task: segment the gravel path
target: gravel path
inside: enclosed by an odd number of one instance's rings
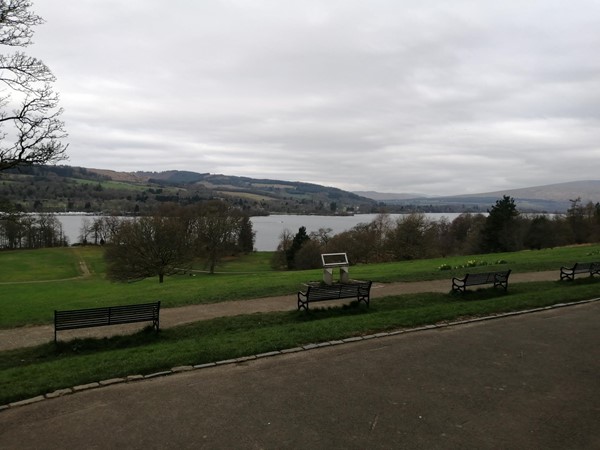
[[[193,305],[181,307],[161,309],[161,328],[167,328],[183,324],[220,317],[237,315],[278,311],[287,311],[296,309],[296,294],[291,295],[207,304]],[[54,340],[54,325],[44,325],[42,326],[29,326],[0,330],[0,351],[39,345]],[[433,280],[435,281],[382,283],[375,283],[372,287],[371,300],[387,296],[426,292],[449,292],[452,283],[448,280]],[[130,334],[145,327],[145,323],[103,327],[59,332],[60,341],[68,340],[77,337],[104,337],[116,335]],[[551,271],[511,274],[510,282],[552,281],[558,279],[557,271]],[[337,302],[327,302],[327,306],[333,306]],[[340,300],[341,305],[349,300]]]

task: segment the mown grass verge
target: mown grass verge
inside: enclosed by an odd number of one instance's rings
[[[0,328],[52,323],[54,310],[86,308],[161,300],[162,308],[293,294],[300,288],[303,282],[322,279],[322,270],[288,271],[274,271],[269,268],[270,253],[258,253],[224,261],[219,274],[191,273],[169,277],[160,285],[155,278],[132,283],[114,283],[105,279],[102,249],[97,247],[0,252],[0,278],[2,293],[0,297]],[[351,266],[349,274],[353,278],[377,282],[416,281],[442,279],[450,280],[454,276],[463,276],[467,272],[478,272],[511,268],[513,273],[554,269],[558,280],[560,265],[571,265],[575,262],[596,261],[600,259],[600,245],[591,245],[484,255],[456,256],[444,258]],[[58,281],[71,276],[82,259],[91,272],[91,276]],[[451,266],[451,270],[439,270],[442,265]],[[21,257],[27,260],[26,267],[19,262]],[[476,267],[463,267],[474,261]]]
[[[215,319],[163,330],[158,335],[148,330],[133,335],[101,339],[87,339],[39,346],[34,348],[0,352],[0,405],[54,391],[58,389],[134,374],[148,374],[183,365],[193,365],[235,358],[314,343],[453,320],[464,317],[481,316],[553,305],[559,303],[593,298],[599,295],[600,280],[587,278],[568,283],[548,282],[512,284],[507,293],[486,289],[468,292],[463,295],[433,293],[387,297],[373,301],[371,308],[355,305],[302,312],[286,312],[247,315]]]

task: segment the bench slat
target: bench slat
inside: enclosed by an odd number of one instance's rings
[[[333,300],[348,298],[356,298],[358,302],[363,301],[369,306],[370,299],[370,293],[371,281],[366,282],[348,283],[329,285],[321,285],[317,286],[309,285],[306,292],[298,291],[298,310],[303,309],[308,310],[308,304],[311,302]]]
[[[55,333],[55,343],[57,338],[57,331],[102,326],[151,321],[153,322],[153,326],[158,332],[159,326],[160,301],[152,303],[114,306],[72,310],[55,311],[54,317]]]
[[[452,278],[452,291],[465,292],[467,286],[481,285],[486,284],[493,284],[494,288],[501,287],[506,291],[508,286],[508,280],[511,270],[504,271],[477,273],[468,273],[462,278]]]

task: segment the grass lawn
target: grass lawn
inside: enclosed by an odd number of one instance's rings
[[[283,272],[273,271],[269,265],[271,252],[259,252],[239,258],[224,260],[217,273],[212,275],[200,272],[169,277],[160,285],[155,277],[133,283],[113,283],[104,278],[105,267],[101,248],[92,246],[64,248],[0,252],[0,286],[2,290],[0,297],[0,328],[52,323],[54,309],[70,309],[144,302],[160,300],[165,308],[187,305],[292,294],[298,290],[303,282],[322,279],[322,269]],[[556,270],[557,276],[562,265],[571,265],[577,261],[600,261],[600,244],[560,248],[486,255],[477,255],[352,266],[349,271],[352,278],[382,282],[449,279],[454,276],[463,276],[466,272],[486,271],[511,268],[513,273],[531,271]],[[80,274],[80,262],[84,262],[90,272],[90,276],[71,279]],[[439,270],[442,265],[451,266],[451,270]],[[476,267],[463,267],[475,262]],[[202,263],[195,268],[202,271]]]
[[[181,365],[200,364],[298,346],[304,344],[452,320],[460,317],[484,315],[600,297],[600,280],[582,277],[572,282],[512,283],[506,294],[492,289],[475,290],[464,295],[440,294],[422,294],[378,298],[369,309],[363,306],[351,306],[299,313],[295,311],[221,318],[163,330],[158,335],[147,331],[130,336],[101,339],[80,340],[31,348],[0,352],[0,404],[38,395],[66,387],[132,374],[147,374]],[[52,322],[54,309],[70,309],[161,300],[164,307],[255,298],[295,293],[303,282],[322,279],[322,270],[283,272],[272,271],[269,265],[271,253],[257,253],[243,257],[224,260],[214,275],[203,273],[201,263],[196,268],[198,272],[168,277],[162,285],[155,278],[133,283],[114,283],[106,280],[102,249],[96,246],[0,252],[0,329]],[[351,266],[351,278],[383,282],[446,279],[472,272],[511,268],[515,272],[554,270],[558,280],[559,267],[577,262],[600,260],[600,244],[533,251],[453,257],[382,264]]]
[[[162,330],[157,334],[147,330],[134,335],[101,339],[85,339],[60,343],[56,346],[51,343],[32,348],[0,352],[0,405],[71,386],[134,374],[146,374],[169,369],[176,366],[200,364],[295,347],[300,345],[453,320],[464,317],[478,316],[545,306],[565,302],[598,297],[600,280],[587,278],[568,283],[555,282],[513,283],[507,293],[489,289],[468,292],[464,295],[428,293],[381,298],[372,302],[371,308],[354,304],[342,307],[312,310],[308,313],[293,311],[220,318]]]

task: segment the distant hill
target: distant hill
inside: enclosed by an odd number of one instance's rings
[[[75,211],[95,213],[101,212],[122,214],[151,212],[162,203],[193,204],[214,199],[219,199],[235,205],[253,215],[274,213],[295,214],[317,214],[326,215],[376,212],[377,204],[374,200],[337,188],[301,182],[240,177],[187,171],[139,172],[120,172],[111,170],[65,166],[34,166],[0,172],[0,211],[15,210],[26,212],[56,212]]]
[[[398,207],[411,207],[425,209],[429,208],[439,210],[466,211],[485,211],[495,204],[495,201],[506,195],[514,198],[518,208],[524,212],[552,212],[564,213],[571,205],[571,200],[581,198],[582,205],[591,202],[595,204],[600,202],[600,180],[584,180],[524,188],[465,195],[434,197],[425,197],[419,196],[413,197],[409,194],[385,194],[373,192],[361,192],[365,196],[371,198],[387,205]]]
[[[163,203],[192,204],[212,199],[220,199],[236,205],[252,215],[275,213],[290,214],[317,214],[322,215],[387,212],[392,213],[427,212],[487,212],[504,194],[514,198],[520,212],[565,212],[571,205],[571,200],[581,198],[583,204],[600,202],[600,180],[579,181],[526,188],[467,195],[432,197],[408,193],[400,194],[369,192],[349,192],[333,187],[294,181],[263,179],[173,170],[158,172],[120,172],[111,170],[65,166],[35,166],[0,172],[0,211],[15,210],[26,212],[62,212],[69,211],[117,213],[121,214],[150,212]]]
[[[600,202],[600,180],[585,180],[583,181],[576,181],[546,185],[503,191],[497,191],[480,194],[476,196],[486,197],[508,195],[514,198],[525,199],[555,201],[563,202],[580,197],[584,203],[588,201],[596,202]],[[473,195],[468,195],[468,197],[473,197]],[[456,196],[459,197],[467,197],[465,196]]]
[[[423,194],[413,193],[382,193],[374,191],[354,191],[355,194],[378,201],[399,200],[404,200],[418,198],[426,198],[427,196]]]

